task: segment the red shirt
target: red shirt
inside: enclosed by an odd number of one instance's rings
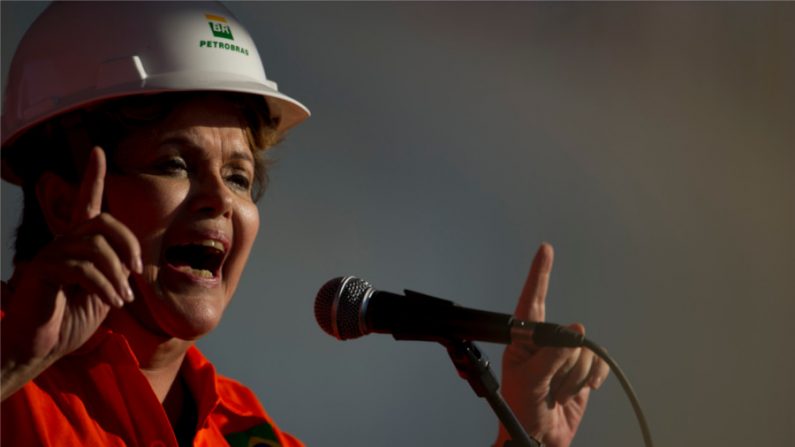
[[[0,440],[3,446],[117,446],[178,447],[177,440],[163,407],[152,390],[125,338],[110,331],[101,329],[83,348],[59,361],[2,403],[1,412]],[[181,372],[196,403],[198,423],[193,446],[232,446],[303,447],[302,442],[278,429],[251,391],[239,383],[216,374],[215,369],[196,347],[191,347],[186,355]]]

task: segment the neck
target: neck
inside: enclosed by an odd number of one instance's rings
[[[177,379],[185,354],[194,342],[155,334],[145,329],[125,310],[111,312],[106,321],[107,326],[116,332],[125,335],[129,344],[139,363],[142,373],[148,380],[153,390],[161,403],[164,403],[167,397],[171,400],[177,396],[181,402],[182,390],[175,390],[170,394],[172,387],[177,388],[183,386]]]

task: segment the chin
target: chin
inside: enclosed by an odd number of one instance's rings
[[[217,327],[221,320],[225,306],[213,300],[206,300],[200,297],[191,297],[177,301],[165,300],[169,305],[161,307],[160,312],[153,314],[159,328],[172,337],[187,340],[196,340],[209,333]]]
[[[196,340],[209,333],[217,327],[224,313],[228,300],[222,287],[176,291],[165,289],[161,283],[156,287],[157,281],[140,281],[136,286],[138,298],[131,306],[137,321],[143,329],[157,336],[167,338],[176,338],[184,340]]]

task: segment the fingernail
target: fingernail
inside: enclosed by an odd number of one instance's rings
[[[134,299],[134,295],[129,285],[125,284],[123,288],[123,296],[126,302],[132,302]]]
[[[142,274],[143,272],[143,268],[142,261],[140,257],[141,256],[136,256],[133,261],[133,266],[132,264],[133,271],[137,273],[138,274]]]
[[[606,377],[599,377],[595,379],[593,385],[593,389],[599,389],[604,383],[606,379]]]

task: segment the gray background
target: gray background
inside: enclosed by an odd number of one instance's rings
[[[199,344],[221,371],[251,386],[280,425],[314,446],[488,446],[497,427],[488,407],[457,376],[440,346],[393,341],[389,336],[372,336],[343,343],[326,336],[315,324],[312,309],[316,290],[330,277],[354,273],[387,290],[410,288],[453,299],[464,305],[510,313],[538,243],[550,240],[558,251],[548,304],[548,319],[559,322],[578,321],[620,361],[636,388],[659,446],[794,445],[792,320],[795,315],[795,183],[793,179],[795,130],[795,4],[682,3],[591,4],[485,3],[229,3],[256,40],[270,78],[313,110],[313,117],[294,131],[278,151],[270,188],[260,205],[263,225],[239,292],[220,327]],[[640,434],[626,397],[613,377],[594,398],[574,446],[641,446]],[[20,35],[44,5],[2,2],[2,79]],[[2,184],[2,277],[10,276],[10,246],[19,203],[17,188]],[[501,347],[486,345],[490,358],[499,359]]]

